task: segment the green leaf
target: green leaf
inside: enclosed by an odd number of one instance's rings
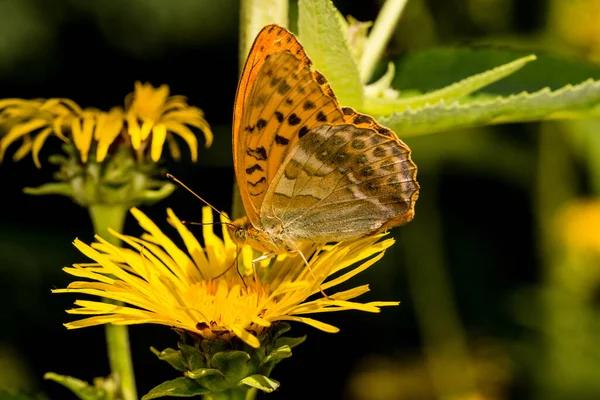
[[[298,25],[300,41],[305,48],[307,53],[314,63],[315,67],[326,76],[340,103],[357,108],[361,108],[363,101],[363,90],[357,66],[349,49],[347,41],[339,21],[339,14],[330,0],[299,0],[299,8]]]
[[[214,355],[211,361],[211,365],[223,373],[228,382],[234,381],[236,382],[248,375],[250,369],[248,363],[251,358],[247,352],[231,350],[220,352]]]
[[[35,188],[27,187],[23,189],[24,193],[34,195],[62,195],[68,197],[73,197],[73,191],[72,187],[68,183],[58,182],[50,182],[52,183],[47,183]]]
[[[69,161],[68,160],[64,155],[60,154],[55,154],[48,156],[48,162],[54,165],[60,165],[65,164]]]
[[[298,337],[282,337],[278,339],[275,343],[275,347],[278,348],[284,346],[288,346],[292,349],[296,346],[302,343],[306,340],[307,336],[305,335],[306,336]]]
[[[399,92],[391,88],[392,83],[395,75],[395,65],[391,62],[389,62],[385,74],[381,76],[378,80],[364,87],[364,92],[365,98],[374,97],[384,97],[394,99],[398,98]]]
[[[112,400],[117,398],[112,396],[103,388],[93,386],[82,380],[73,377],[61,375],[51,372],[44,374],[44,378],[59,383],[69,389],[81,399],[84,400]]]
[[[196,347],[180,342],[178,342],[178,347],[180,350],[182,354],[186,359],[192,355],[198,352],[198,350]]]
[[[266,393],[270,393],[276,390],[281,384],[277,381],[260,374],[255,374],[257,375],[252,375],[242,379],[239,383],[240,386],[243,385],[249,386],[260,390]]]
[[[203,340],[200,344],[201,349],[203,354],[210,355],[223,351],[226,351],[230,346],[227,341],[220,339],[213,339],[209,340]]]
[[[480,72],[528,55],[529,52],[494,48],[444,47],[446,48],[430,48],[425,50],[405,53],[403,56],[393,59],[397,71],[393,84],[394,88],[400,90],[416,90],[421,93],[429,92],[446,86]],[[566,85],[585,81],[590,78],[600,80],[600,66],[579,59],[567,58],[552,54],[536,52],[537,60],[531,67],[523,69],[485,88],[486,93],[508,95],[525,91],[534,92],[546,87],[556,90]]]
[[[168,348],[160,352],[151,346],[152,351],[160,360],[168,362],[171,366],[177,370],[182,372],[187,370],[186,363],[182,355],[181,351],[175,350],[171,348]]]
[[[409,108],[416,109],[427,104],[435,104],[442,100],[446,102],[464,97],[492,83],[504,78],[520,69],[528,63],[536,59],[536,55],[529,55],[492,69],[469,77],[438,90],[421,95],[394,99],[395,100],[372,96],[366,96],[363,110],[367,113],[377,115],[385,115],[394,112],[400,112]]]
[[[279,322],[274,324],[269,332],[270,340],[272,342],[276,340],[281,336],[291,330],[291,326],[289,323],[285,322]]]
[[[207,368],[202,368],[195,370],[186,372],[185,375],[187,377],[195,380],[202,379],[208,376],[217,375],[218,375],[223,378],[223,375],[219,370]]]
[[[588,118],[600,116],[600,81],[589,80],[576,86],[568,85],[554,92],[547,88],[534,93],[523,93],[506,97],[498,97],[493,100],[474,101],[462,104],[458,102],[448,103],[441,101],[434,105],[430,105],[414,110],[410,109],[377,119],[380,123],[402,134],[402,136],[430,133],[469,127],[512,122],[526,122],[551,119]]]
[[[199,350],[196,350],[196,352],[189,354],[187,358],[187,365],[190,370],[194,370],[206,368],[206,364],[204,356]]]
[[[139,203],[152,204],[162,200],[171,195],[177,186],[169,182],[164,182],[158,189],[154,190],[146,190],[141,192],[138,197],[134,199],[134,203]]]
[[[289,346],[285,345],[275,349],[264,358],[259,364],[259,368],[262,368],[265,364],[270,363],[275,364],[286,358],[292,357],[292,352]]]
[[[371,21],[362,22],[349,15],[347,21],[342,14],[338,10],[338,19],[343,33],[346,38],[350,52],[356,65],[359,66],[364,52],[365,44],[367,41],[368,32],[374,23]]]
[[[155,387],[142,397],[142,400],[148,400],[163,397],[191,397],[208,393],[210,392],[209,390],[204,388],[197,384],[192,380],[184,377],[180,377],[175,379],[165,382]]]

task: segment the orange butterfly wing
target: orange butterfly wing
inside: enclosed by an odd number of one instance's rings
[[[233,153],[237,181],[248,218],[254,229],[254,244],[270,251],[295,248],[297,241],[325,242],[353,238],[387,229],[408,222],[413,218],[419,187],[416,178],[417,168],[410,158],[410,149],[389,129],[380,125],[371,117],[339,104],[325,77],[317,71],[311,71],[312,63],[293,34],[275,24],[262,28],[252,47],[239,82],[234,111],[233,138]]]
[[[252,46],[239,82],[234,109],[233,126],[233,152],[235,172],[242,200],[248,217],[254,226],[260,226],[260,209],[268,189],[285,157],[303,135],[314,127],[326,123],[341,123],[345,120],[342,110],[338,105],[333,92],[322,74],[310,70],[312,63],[296,38],[292,33],[277,25],[268,25],[261,30]]]

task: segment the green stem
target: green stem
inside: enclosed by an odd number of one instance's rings
[[[119,378],[116,381],[120,383],[122,398],[125,400],[137,400],[137,394],[130,349],[128,331],[126,326],[106,325],[105,329],[106,333],[107,349],[111,372]],[[120,240],[108,232],[108,227],[119,233],[122,233],[126,216],[129,208],[121,205],[114,205],[98,204],[89,206],[89,210],[95,232],[104,239],[115,245],[120,245]]]
[[[383,6],[364,45],[364,49],[360,64],[360,77],[362,82],[366,83],[371,79],[377,63],[379,61],[388,42],[408,1],[409,0],[387,0]]]
[[[241,0],[240,23],[240,45],[239,49],[240,71],[242,69],[251,46],[255,37],[263,26],[270,24],[275,23],[284,27],[288,27],[288,8],[289,10],[288,0]]]
[[[568,148],[561,131],[556,129],[561,124],[551,123],[542,123],[540,127],[539,137],[537,175],[535,181],[536,185],[534,193],[534,206],[538,227],[537,232],[538,236],[537,241],[544,267],[552,266],[555,255],[556,244],[554,240],[554,219],[561,207],[565,205],[569,200],[575,197],[576,189],[574,185],[576,181],[576,175],[571,164],[568,153],[564,148]]]
[[[590,183],[592,194],[596,196],[600,195],[600,139],[597,134],[600,123],[598,120],[582,120],[580,121],[565,121],[560,126],[562,127],[571,125],[572,129],[577,130],[577,134],[585,136],[587,145],[587,158]]]
[[[582,366],[589,357],[585,355],[579,359],[580,343],[587,343],[585,321],[588,308],[586,303],[579,298],[581,294],[572,288],[581,288],[576,279],[581,277],[560,251],[561,246],[556,240],[556,216],[560,209],[576,196],[576,174],[565,140],[564,132],[559,128],[565,124],[549,123],[542,123],[538,136],[538,155],[533,208],[536,214],[538,251],[542,261],[543,285],[540,291],[540,303],[544,307],[541,316],[542,328],[545,335],[543,352],[540,358],[535,390],[538,398],[549,399],[563,398],[565,394],[565,385],[571,385],[584,375],[573,378],[580,370],[571,366]]]
[[[287,28],[288,22],[288,11],[289,9],[288,0],[241,0],[240,24],[239,59],[239,68],[241,73],[251,46],[255,37],[263,26],[273,23],[276,23]],[[235,183],[233,189],[232,216],[236,218],[244,217],[245,213],[238,187]]]
[[[250,388],[246,394],[246,396],[245,400],[253,400],[256,398],[258,391],[257,389],[253,388]]]

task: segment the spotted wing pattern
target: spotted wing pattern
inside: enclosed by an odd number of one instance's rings
[[[260,208],[267,190],[285,157],[303,135],[313,128],[324,123],[342,123],[344,116],[326,79],[317,71],[311,71],[311,62],[293,34],[279,26],[271,25],[264,28],[259,34],[251,50],[239,84],[234,113],[233,148],[235,171],[241,195],[248,217],[254,225],[258,224]]]
[[[416,181],[417,168],[410,158],[410,149],[394,136],[386,137],[369,128],[362,128],[348,124],[333,125],[325,124],[312,130],[300,140],[298,146],[290,153],[275,179],[276,183],[268,193],[261,214],[282,223],[284,232],[293,232],[296,239],[322,242],[354,238],[408,222],[412,219],[419,187]]]
[[[252,233],[254,242],[262,248],[277,251],[283,248],[293,249],[299,241],[324,242],[355,238],[409,222],[413,218],[419,187],[416,178],[417,168],[410,158],[411,151],[391,130],[378,124],[373,118],[348,107],[341,107],[325,77],[311,67],[312,63],[293,34],[275,24],[261,30],[254,43],[240,79],[234,111],[233,151],[237,182],[249,221],[256,231]]]

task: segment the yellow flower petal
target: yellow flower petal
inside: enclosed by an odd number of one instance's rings
[[[141,146],[141,131],[138,122],[137,117],[132,113],[127,113],[127,122],[128,132],[130,136],[132,145],[135,150],[138,150]]]
[[[98,162],[102,162],[106,156],[110,146],[120,134],[124,124],[123,116],[120,110],[116,109],[106,114],[103,113],[102,118],[102,124],[96,127],[95,137],[98,142],[98,145],[96,153],[96,159]]]
[[[199,280],[199,278],[212,278],[212,276],[208,277],[203,276],[201,271],[209,271],[210,269],[209,263],[203,249],[198,241],[181,221],[177,218],[172,209],[168,208],[167,211],[168,219],[171,225],[175,227],[182,238],[187,249],[197,267],[193,270],[197,271],[200,276],[190,276],[190,278]]]
[[[198,150],[198,146],[197,139],[193,132],[187,127],[183,124],[176,122],[172,121],[168,121],[164,123],[168,131],[176,134],[183,138],[187,144],[190,150],[191,157],[193,162],[197,162]]]
[[[145,141],[153,130],[154,125],[154,121],[152,120],[144,120],[140,129],[140,136],[142,141]]]
[[[5,99],[0,99],[0,109],[1,109],[12,106],[18,106],[29,105],[30,100],[27,100],[15,98],[9,98]]]
[[[173,159],[177,160],[181,159],[181,151],[178,144],[177,143],[171,135],[167,135],[167,141],[170,153],[173,158]]]
[[[181,276],[181,275],[185,276],[184,270],[193,262],[186,256],[184,252],[177,247],[155,224],[140,211],[136,208],[132,208],[131,212],[141,226],[148,231],[167,252],[173,259],[178,267],[178,269],[174,272]]]
[[[258,339],[253,335],[244,329],[240,328],[234,325],[231,329],[236,335],[237,336],[246,343],[255,348],[259,348],[260,347],[260,343]]]
[[[2,160],[5,152],[9,145],[21,137],[26,135],[36,130],[48,125],[47,121],[43,119],[35,119],[16,126],[11,129],[0,141],[0,160]]]
[[[339,332],[339,328],[335,327],[335,326],[318,321],[311,318],[287,316],[288,317],[283,317],[276,319],[282,321],[294,321],[301,322],[328,333],[335,333]]]
[[[32,141],[30,136],[25,136],[23,141],[21,145],[17,151],[13,154],[13,159],[14,161],[18,161],[25,157],[31,150],[33,145],[33,141]]]
[[[73,118],[71,121],[71,129],[73,137],[73,142],[76,148],[79,150],[82,163],[83,162],[87,162],[88,155],[92,140],[93,130],[94,123],[88,117],[84,117],[82,122],[79,118]]]
[[[376,262],[383,257],[383,253],[379,253],[377,256],[369,260],[358,267],[349,272],[322,285],[321,288],[325,290],[340,284],[348,280],[368,268]]]
[[[166,126],[163,124],[157,124],[152,130],[152,140],[151,153],[151,157],[154,162],[158,162],[160,159],[163,147],[166,139],[167,133]]]
[[[127,140],[122,145],[131,145],[136,152],[136,161],[146,162],[149,158],[156,162],[160,159],[166,140],[175,159],[180,157],[179,145],[173,139],[173,135],[182,136],[190,149],[193,161],[197,161],[197,138],[189,127],[196,127],[204,132],[207,147],[213,141],[212,133],[201,109],[187,105],[186,96],[170,96],[169,86],[165,85],[155,88],[149,83],[136,82],[134,92],[127,95],[125,99],[127,110],[115,107],[108,113],[92,108],[83,109],[70,99],[60,98],[26,100],[13,98],[0,100],[0,121],[10,132],[1,139],[0,146],[0,162],[10,144],[32,133],[32,138],[25,139],[14,158],[20,159],[32,149],[31,141],[37,130],[51,125],[54,134],[66,143],[73,143],[80,154],[81,161],[85,163],[90,159],[101,162],[107,157],[111,146],[122,132]],[[39,167],[39,152],[45,141],[52,133],[44,132],[44,136],[37,141],[35,161]],[[90,154],[90,150],[95,150],[97,154]]]
[[[53,131],[59,138],[65,142],[69,142],[68,138],[63,134],[62,130],[62,126],[66,117],[64,116],[58,116],[52,123]]]
[[[52,132],[52,128],[48,127],[39,133],[36,137],[33,142],[32,150],[32,154],[34,162],[37,168],[41,168],[41,164],[39,160],[39,153],[45,141],[49,136]]]
[[[258,348],[261,344],[258,338],[277,321],[297,321],[334,334],[339,328],[305,316],[307,314],[351,310],[376,313],[384,306],[397,305],[397,302],[376,302],[362,303],[352,300],[368,291],[368,286],[364,285],[337,293],[330,293],[328,298],[307,299],[324,284],[332,270],[348,269],[356,260],[363,263],[329,283],[331,288],[369,267],[381,257],[389,243],[377,241],[384,236],[364,238],[331,246],[303,246],[302,250],[309,259],[310,271],[300,256],[289,254],[275,258],[269,267],[255,270],[243,277],[234,268],[236,259],[243,264],[251,263],[254,254],[250,247],[242,248],[240,254],[225,230],[223,240],[215,235],[211,225],[204,225],[204,248],[169,208],[168,223],[174,227],[181,237],[187,251],[179,248],[146,216],[137,209],[131,209],[132,213],[146,233],[140,238],[117,234],[126,247],[115,246],[100,238],[91,247],[75,240],[76,247],[95,262],[75,265],[63,270],[81,280],[72,283],[65,289],[55,289],[52,293],[71,293],[120,300],[124,305],[115,306],[98,301],[78,300],[69,314],[90,316],[65,325],[72,329],[109,323],[121,325],[151,323],[174,327],[208,338],[221,338],[227,340],[235,336],[251,346]],[[209,207],[203,207],[203,224],[211,223],[214,215]],[[221,221],[230,221],[221,215]],[[356,259],[362,255],[368,260]]]
[[[74,114],[81,114],[83,111],[79,105],[72,100],[65,98],[60,98],[60,101],[65,104],[73,110]]]

